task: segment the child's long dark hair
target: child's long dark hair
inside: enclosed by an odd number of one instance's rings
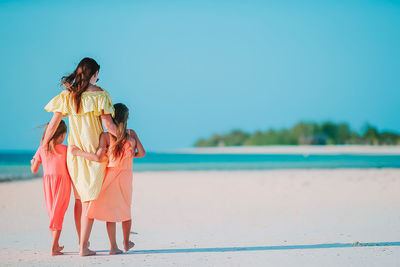
[[[62,119],[56,131],[48,143],[46,149],[46,151],[48,151],[51,153],[55,152],[54,145],[55,147],[55,141],[63,134],[67,132],[67,128],[66,124]],[[47,123],[41,140],[41,144],[42,144],[48,127],[48,123]]]
[[[127,122],[129,115],[129,110],[125,105],[121,103],[118,103],[114,105],[115,112],[115,116],[113,120],[117,127],[117,135],[115,138],[115,142],[112,146],[111,149],[111,153],[114,158],[118,158],[122,154],[124,145],[126,141],[128,136],[127,131]]]
[[[67,88],[67,90],[71,92],[73,97],[76,111],[77,114],[80,109],[81,97],[82,93],[88,88],[91,77],[100,69],[100,66],[94,59],[86,57],[81,60],[74,72],[67,76],[62,77],[61,83]]]

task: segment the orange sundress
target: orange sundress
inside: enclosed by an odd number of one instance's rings
[[[50,220],[49,229],[52,230],[61,230],[62,228],[64,216],[69,204],[71,189],[71,179],[68,172],[66,159],[67,153],[67,146],[60,144],[55,146],[55,153],[46,152],[44,148],[41,145],[34,156],[35,160],[42,164],[43,172],[43,185],[46,208]]]
[[[119,222],[129,220],[131,219],[132,184],[133,176],[132,168],[133,164],[133,149],[130,142],[127,141],[124,146],[122,156],[117,159],[113,159],[108,153],[109,162],[106,171],[104,181],[97,199],[90,202],[87,212],[87,217],[109,222]],[[110,148],[114,142],[113,138],[110,138]]]

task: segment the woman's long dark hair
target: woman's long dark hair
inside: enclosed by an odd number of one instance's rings
[[[88,88],[91,77],[100,69],[100,65],[93,59],[87,57],[82,59],[73,73],[68,76],[62,77],[61,82],[67,89],[67,90],[71,92],[73,97],[76,110],[76,113],[79,113],[81,101],[81,96],[84,91]]]
[[[111,153],[114,158],[118,158],[122,154],[124,145],[126,141],[128,136],[127,129],[127,122],[129,115],[129,110],[125,105],[121,103],[118,103],[114,105],[115,112],[115,116],[113,120],[117,127],[117,135],[115,138],[115,142],[112,146],[111,149]]]

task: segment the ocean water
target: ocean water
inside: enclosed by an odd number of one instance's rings
[[[146,157],[135,159],[133,170],[138,172],[149,171],[170,171],[199,170],[258,170],[281,169],[313,169],[320,168],[324,169],[335,168],[400,168],[400,155],[303,155],[239,154],[192,154],[170,153],[147,153]],[[34,153],[33,151],[2,151],[0,154],[0,182],[27,179],[40,176],[41,173],[34,175],[30,172],[30,161]]]

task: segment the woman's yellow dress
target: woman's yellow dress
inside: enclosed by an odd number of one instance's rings
[[[95,153],[98,147],[100,134],[103,132],[100,115],[104,112],[104,114],[110,114],[114,117],[114,110],[111,98],[107,91],[96,91],[84,92],[81,97],[81,106],[78,114],[76,111],[71,93],[67,90],[65,90],[55,97],[45,106],[45,110],[49,112],[60,112],[65,117],[69,116],[69,123],[68,146],[74,145],[87,152]],[[90,161],[83,158],[71,154],[68,149],[67,158],[67,165],[70,176],[77,192],[82,202],[93,200],[97,198],[101,188],[105,174],[107,162],[100,162]]]

